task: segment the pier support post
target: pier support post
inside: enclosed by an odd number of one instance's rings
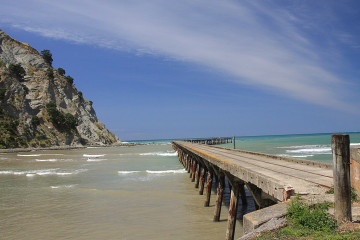
[[[239,195],[239,190],[238,183],[234,182],[232,184],[231,196],[229,209],[228,216],[228,222],[226,234],[226,240],[232,240],[234,239],[235,231],[236,220],[237,212],[238,201]]]
[[[207,168],[203,167],[201,172],[200,179],[200,183],[199,194],[202,195],[203,195],[204,188],[205,182],[206,169]]]
[[[190,181],[195,182],[195,178],[196,170],[198,164],[196,160],[192,160],[195,162],[193,162],[192,171],[192,180]]]
[[[233,147],[235,150],[235,136],[233,136]]]
[[[221,210],[223,198],[223,195],[225,187],[225,178],[224,174],[221,174],[217,177],[219,178],[219,182],[217,190],[217,198],[215,208],[214,216],[213,221],[217,222],[220,221]]]
[[[213,179],[213,174],[211,170],[208,171],[208,172],[206,188],[206,198],[204,204],[205,207],[209,207],[211,194],[212,183]]]
[[[242,203],[242,205],[247,205],[247,200],[244,185],[245,187],[245,183],[241,183],[240,185],[239,183],[239,189],[241,197]]]
[[[199,188],[199,184],[200,178],[201,166],[199,162],[197,165],[197,168],[195,176],[195,188]]]
[[[191,165],[191,160],[189,155],[187,155],[187,161],[186,159],[187,165],[187,169],[188,173],[190,173]]]
[[[334,194],[335,202],[335,218],[338,223],[348,222],[352,220],[351,203],[351,195],[350,172],[350,144],[349,135],[339,134],[332,134],[332,139],[333,167]]]

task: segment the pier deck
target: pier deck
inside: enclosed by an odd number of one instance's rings
[[[284,192],[285,188],[291,188],[294,193],[311,194],[322,194],[333,186],[333,174],[332,165],[297,159],[285,158],[271,155],[237,150],[227,149],[217,147],[186,142],[176,142],[177,145],[200,157],[212,165],[212,167],[217,168],[221,171],[225,171],[233,177],[246,183],[251,183],[262,189],[266,193],[274,197],[280,201],[284,201]]]
[[[209,206],[212,182],[215,175],[219,184],[217,190],[217,200],[215,206],[214,221],[219,221],[221,210],[221,206],[226,177],[231,188],[231,197],[228,216],[228,228],[226,234],[226,240],[232,240],[234,236],[238,200],[240,194],[243,205],[246,204],[245,185],[251,194],[258,209],[267,207],[275,203],[287,201],[292,196],[296,194],[305,195],[322,195],[334,185],[333,176],[333,168],[331,164],[322,163],[313,161],[283,157],[261,153],[230,149],[183,141],[174,141],[173,147],[178,153],[180,161],[189,173],[196,187],[200,189],[198,194],[203,194],[205,182],[205,175],[207,175],[206,188],[206,196],[204,206]]]

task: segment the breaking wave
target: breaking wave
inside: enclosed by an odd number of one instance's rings
[[[177,152],[173,151],[169,151],[165,152],[153,152],[145,153],[141,153],[138,155],[145,156],[176,156],[178,155]]]
[[[41,176],[54,175],[58,176],[62,176],[73,175],[88,171],[88,169],[80,169],[69,171],[65,171],[58,169],[60,168],[55,168],[53,169],[33,170],[24,171],[8,170],[4,171],[0,171],[0,175],[24,175],[28,177]]]
[[[94,158],[102,157],[106,155],[104,154],[93,155],[91,154],[83,154],[83,157]]]
[[[182,173],[186,173],[188,172],[184,169],[178,169],[176,170],[153,170],[137,171],[118,171],[118,174],[122,175],[125,174],[135,174],[139,173],[154,174],[173,174]]]

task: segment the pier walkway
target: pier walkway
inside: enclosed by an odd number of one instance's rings
[[[318,195],[323,194],[333,186],[333,170],[332,165],[313,161],[289,158],[266,154],[223,148],[190,142],[180,141],[175,141],[172,146],[178,153],[180,161],[189,172],[196,187],[200,188],[199,192],[201,195],[206,183],[206,197],[204,205],[209,207],[212,181],[215,176],[218,180],[219,184],[217,192],[217,201],[215,206],[214,221],[218,221],[220,217],[222,198],[226,177],[231,187],[231,197],[229,209],[228,224],[226,239],[233,239],[234,234],[238,199],[240,197],[245,205],[246,201],[244,185],[252,195],[256,204],[257,208],[263,208],[279,202],[285,201],[295,194],[306,195]],[[207,180],[205,184],[205,175],[207,175]]]

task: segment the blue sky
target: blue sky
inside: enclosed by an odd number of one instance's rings
[[[304,0],[243,1],[217,0],[121,0],[60,0],[0,0],[0,28],[19,41],[26,42],[38,50],[49,49],[54,57],[53,67],[63,67],[75,80],[76,87],[84,93],[85,98],[92,100],[98,116],[108,128],[124,140],[224,136],[230,136],[359,131],[360,115],[359,101],[360,97],[360,1]]]

